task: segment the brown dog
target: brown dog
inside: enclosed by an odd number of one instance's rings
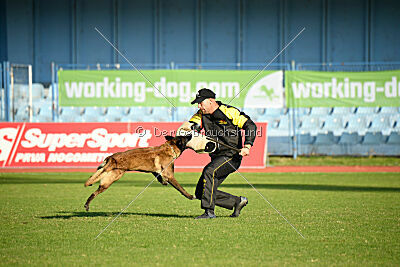
[[[120,179],[126,171],[137,171],[151,173],[164,185],[170,184],[188,199],[194,199],[194,196],[186,192],[184,188],[180,185],[174,177],[174,165],[173,161],[180,156],[185,149],[188,148],[188,143],[192,138],[191,134],[184,136],[178,136],[174,137],[170,136],[165,137],[167,141],[162,145],[157,147],[139,148],[134,149],[123,152],[118,152],[106,158],[93,175],[86,181],[85,186],[90,186],[101,179],[100,184],[97,190],[89,197],[84,206],[87,212],[88,211],[90,202],[99,194],[103,192],[114,182]]]

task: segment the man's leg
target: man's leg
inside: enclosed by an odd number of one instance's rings
[[[240,161],[234,160],[230,158],[222,157],[218,157],[213,160],[205,167],[197,185],[196,190],[196,197],[201,199],[201,208],[208,210],[214,210],[216,204],[217,205],[225,208],[232,209],[235,204],[240,198],[216,189],[224,180],[228,175],[236,170],[240,165]]]

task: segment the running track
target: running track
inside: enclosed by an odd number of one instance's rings
[[[266,173],[279,173],[302,172],[310,173],[313,172],[320,172],[324,173],[335,172],[400,172],[400,166],[274,166],[276,167],[256,168],[252,169],[248,168],[240,168],[239,171],[241,172]],[[94,172],[97,168],[0,168],[0,173],[21,172],[90,172],[88,173]],[[176,168],[174,172],[200,172],[203,170],[199,168]]]

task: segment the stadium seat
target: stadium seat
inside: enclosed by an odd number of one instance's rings
[[[381,107],[380,112],[382,114],[398,114],[399,112],[398,108],[396,107]]]
[[[314,144],[319,145],[332,145],[337,143],[337,140],[338,138],[334,136],[332,132],[327,132],[323,133],[321,132],[316,135],[316,136]]]
[[[39,119],[42,119],[44,121],[52,121],[53,111],[52,104],[51,102],[47,102],[42,105],[41,106],[38,115],[37,115]]]
[[[363,139],[362,144],[371,145],[376,145],[384,143],[385,139],[381,132],[367,132]]]
[[[198,108],[194,106],[190,106],[192,107],[177,107],[175,110],[175,121],[181,122],[182,121],[186,121],[190,119],[198,110]]]
[[[282,115],[279,120],[279,122],[277,125],[277,127],[269,127],[269,136],[289,136],[290,134],[290,128],[291,128],[289,124],[290,123],[289,118],[290,117],[286,115]]]
[[[38,114],[38,115],[34,117],[33,122],[53,122],[52,115],[53,114],[44,113],[42,114]]]
[[[35,115],[39,113],[41,108],[44,106],[45,107],[49,106],[47,105],[52,105],[52,104],[51,100],[43,99],[44,98],[40,99],[36,99],[32,102],[33,108],[33,112]]]
[[[167,122],[172,121],[172,109],[168,107],[154,107],[148,119],[148,121],[149,121],[158,122],[156,121],[163,122]]]
[[[357,114],[362,114],[366,115],[371,114],[375,114],[377,110],[377,108],[373,107],[358,107],[356,111]]]
[[[29,95],[29,89],[28,85],[22,84],[14,84],[13,87],[13,94],[14,98],[18,98],[27,99]]]
[[[340,137],[338,143],[340,144],[353,145],[358,144],[360,143],[362,139],[361,136],[356,133],[348,133],[344,132]]]
[[[28,105],[24,105],[19,107],[18,108],[14,116],[14,121],[19,122],[28,122],[29,120],[29,107]]]
[[[44,86],[40,83],[33,83],[32,86],[32,99],[34,100],[39,99],[43,99],[44,97]]]
[[[365,134],[367,131],[368,122],[367,121],[363,116],[359,116],[355,114],[355,115],[350,117],[347,123],[347,127],[345,128],[345,132],[351,133],[355,132],[360,134],[361,135],[365,135]]]
[[[265,115],[268,116],[275,117],[279,117],[281,115],[285,115],[287,113],[287,109],[283,108],[267,108],[265,111]]]
[[[264,115],[266,114],[266,112],[264,108],[247,108],[242,111],[247,115],[254,121],[265,121],[266,119]]]
[[[356,108],[346,107],[335,107],[334,109],[333,107],[332,115],[338,115],[343,116],[341,115],[346,115],[354,113],[354,109]]]
[[[77,118],[81,116],[82,110],[81,112],[81,108],[77,107],[64,107],[61,109],[61,113],[59,115],[59,122],[72,122],[76,121]]]
[[[398,132],[392,132],[389,136],[387,140],[387,144],[394,145],[400,145],[400,133]]]
[[[388,117],[380,115],[378,116],[376,116],[372,119],[370,127],[368,129],[369,132],[380,132],[384,135],[389,135],[392,129],[392,128],[389,121],[389,117]]]
[[[332,109],[328,107],[313,107],[311,110],[310,115],[313,116],[325,116],[330,114]]]
[[[326,131],[330,131],[333,132],[334,135],[337,136],[341,135],[344,131],[344,124],[341,118],[334,116],[328,116],[323,125],[323,127],[322,129]]]
[[[392,132],[400,132],[400,118],[396,120],[393,126]]]
[[[152,108],[150,107],[132,107],[127,115],[123,117],[124,120],[121,119],[121,121],[125,121],[142,122],[149,121],[152,112]]]
[[[310,108],[297,108],[296,110],[296,114],[299,116],[309,115],[310,113]]]
[[[321,125],[318,118],[307,116],[309,117],[304,117],[303,121],[301,123],[300,130],[302,134],[310,133],[312,135],[317,135],[321,128]]]
[[[298,136],[298,140],[299,144],[304,145],[306,145],[313,144],[316,138],[315,136],[311,136],[310,134],[302,134]]]
[[[96,122],[101,121],[104,114],[101,108],[97,107],[87,107],[82,115],[82,116],[86,122]]]
[[[122,117],[126,115],[128,110],[126,108],[116,107],[108,107],[108,108],[105,113],[104,118],[105,116],[104,121],[107,122],[121,121]]]

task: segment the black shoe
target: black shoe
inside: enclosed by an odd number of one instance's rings
[[[206,209],[204,213],[204,214],[201,215],[195,218],[196,219],[211,219],[216,218],[216,215],[215,215],[213,210]]]
[[[242,197],[241,195],[240,200],[240,201],[236,206],[235,204],[234,211],[230,216],[231,217],[238,217],[242,208],[246,206],[248,203],[248,199],[246,197]]]

